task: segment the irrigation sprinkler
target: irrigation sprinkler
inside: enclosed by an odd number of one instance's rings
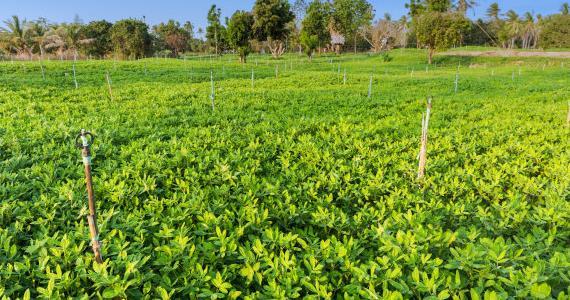
[[[106,79],[108,87],[110,98],[112,102],[114,100],[112,90],[111,81],[110,76],[108,70],[106,73]]]
[[[210,95],[212,110],[213,112],[215,109],[215,91],[213,75],[213,71],[211,69],[211,91]]]
[[[87,216],[91,240],[91,244],[95,259],[95,261],[99,264],[103,262],[101,252],[101,243],[99,239],[99,235],[96,218],[96,209],[94,197],[91,169],[91,157],[90,148],[94,140],[94,136],[83,128],[80,133],[76,136],[75,143],[77,148],[81,149],[85,175],[86,187],[88,197],[89,215]]]
[[[429,97],[427,103],[427,109],[425,114],[422,114],[422,126],[421,141],[421,145],[420,152],[418,158],[419,158],[418,173],[418,179],[422,179],[425,175],[425,168],[427,160],[427,147],[428,133],[429,123],[432,106],[432,99],[433,98]]]

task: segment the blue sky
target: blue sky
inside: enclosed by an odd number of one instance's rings
[[[22,1],[7,1],[1,5],[0,14],[0,20],[4,20],[15,14],[27,19],[35,19],[42,16],[51,21],[61,22],[66,21],[72,21],[76,14],[86,22],[98,19],[104,19],[111,21],[129,17],[138,18],[145,16],[148,24],[155,24],[171,18],[182,22],[190,21],[197,27],[204,27],[206,23],[206,15],[209,8],[212,4],[218,5],[222,10],[223,16],[229,16],[237,9],[250,10],[255,0],[219,0],[215,1],[209,0],[177,0],[163,1],[119,0],[58,0],[54,1],[38,0],[24,0]],[[478,0],[479,5],[475,9],[469,12],[469,17],[482,17],[490,3],[497,1],[503,10],[513,9],[520,13],[528,11],[545,15],[557,12],[564,1],[560,0]],[[398,18],[407,13],[404,6],[407,0],[370,0],[376,11],[376,16],[381,17],[385,12],[389,12],[393,18]]]

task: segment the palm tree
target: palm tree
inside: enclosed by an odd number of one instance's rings
[[[472,8],[477,5],[476,1],[474,0],[458,0],[457,3],[456,8],[457,6],[457,11],[465,15],[468,9]]]
[[[4,21],[5,26],[0,28],[3,38],[3,44],[8,48],[9,52],[15,52],[18,54],[29,53],[31,56],[31,47],[29,47],[29,43],[28,26],[26,20],[20,20],[19,17],[14,15],[12,18]]]
[[[567,1],[566,3],[563,3],[561,7],[561,11],[562,15],[568,15],[570,10],[570,6]]]
[[[487,10],[486,14],[489,18],[493,20],[497,20],[499,19],[500,9],[498,3],[494,2],[496,3],[492,3]]]
[[[509,10],[506,14],[507,19],[506,22],[507,29],[510,37],[510,48],[514,48],[517,40],[520,36],[522,31],[522,26],[519,15],[514,11],[513,10]]]
[[[44,58],[43,57],[45,53],[44,44],[45,44],[49,27],[47,20],[43,18],[41,18],[35,21],[30,22],[29,28],[29,32],[34,43],[34,49],[39,50],[40,54],[40,57]]]
[[[536,38],[536,29],[534,17],[531,12],[526,12],[522,27],[522,47],[525,48],[530,48],[531,46],[531,42],[533,42]]]

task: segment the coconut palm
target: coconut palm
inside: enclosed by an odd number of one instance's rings
[[[18,54],[32,54],[30,45],[30,41],[28,31],[28,26],[26,20],[20,20],[19,17],[14,15],[11,19],[6,20],[3,22],[5,26],[0,28],[0,33],[2,33],[2,43],[5,49],[6,49],[10,52],[14,52]]]
[[[526,12],[525,15],[524,19],[522,22],[522,47],[525,48],[530,48],[532,44],[532,43],[536,38],[536,26],[534,17],[531,12]]]
[[[458,0],[456,5],[458,13],[459,12],[465,15],[467,11],[477,5],[476,1],[474,0]]]
[[[499,19],[500,9],[498,3],[495,2],[490,5],[486,12],[486,15],[491,19],[495,21]]]
[[[509,10],[506,14],[507,20],[506,18],[506,23],[507,29],[510,39],[509,47],[514,48],[516,44],[516,41],[520,38],[523,28],[519,15],[514,11],[513,10]]]
[[[41,57],[43,57],[45,53],[44,45],[46,41],[48,30],[49,32],[49,26],[47,20],[43,18],[37,20],[29,23],[29,33],[31,38],[34,42],[34,51],[39,51]]]

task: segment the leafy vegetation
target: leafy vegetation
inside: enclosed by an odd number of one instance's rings
[[[251,86],[251,70],[237,63],[235,57],[176,60],[150,59],[130,62],[90,61],[76,62],[78,89],[74,89],[70,61],[0,63],[0,247],[0,297],[31,299],[84,298],[242,298],[247,299],[324,298],[358,298],[501,299],[507,298],[568,299],[570,281],[570,147],[565,119],[570,89],[567,83],[569,64],[559,60],[490,58],[435,57],[434,65],[426,68],[423,50],[392,50],[390,63],[377,56],[356,55],[307,58],[288,55],[279,60],[253,54],[249,60],[255,72],[255,86]],[[90,129],[97,137],[93,150],[94,183],[105,264],[94,264],[86,221],[87,207],[80,154],[72,145],[79,128]],[[421,118],[427,95],[433,95],[425,182],[416,181]],[[216,81],[216,111],[210,109],[210,69]],[[108,96],[105,75],[108,70],[113,83],[113,100]],[[455,94],[453,81],[460,63],[459,91]],[[367,97],[369,78],[373,74],[372,98]],[[347,84],[341,79],[346,68]]]

